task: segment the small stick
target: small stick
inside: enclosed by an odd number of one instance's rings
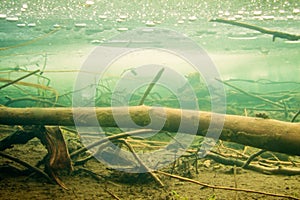
[[[224,81],[222,81],[216,78],[216,80],[236,90],[244,94],[249,96],[263,101],[276,106],[284,109],[284,106],[281,105],[268,99],[266,99],[262,97],[255,95],[249,93],[239,88],[228,83]]]
[[[300,113],[300,110],[299,110],[292,119],[291,122],[294,122]]]
[[[164,68],[162,68],[157,74],[149,85],[140,101],[138,105],[143,105],[146,98],[156,83],[162,75],[162,74],[164,70]]]
[[[276,37],[283,38],[288,40],[295,41],[300,39],[300,35],[296,35],[284,32],[277,31],[268,29],[254,25],[242,22],[239,22],[230,20],[215,18],[217,19],[212,19],[208,21],[213,22],[218,22],[233,25],[250,29],[258,31],[262,33],[273,35],[273,40],[274,42]]]
[[[260,194],[270,196],[279,197],[296,200],[300,200],[300,198],[299,198],[292,196],[282,194],[268,193],[270,192],[257,191],[249,189],[237,188],[228,187],[222,186],[211,185],[204,183],[191,179],[185,177],[177,176],[179,175],[174,175],[161,171],[156,171],[156,173],[162,174],[166,176],[170,177],[183,181],[189,182],[206,187],[214,189],[219,189],[232,191],[236,191],[252,193]]]
[[[241,168],[245,168],[248,167],[248,166],[254,158],[255,158],[265,152],[267,151],[263,149],[263,150],[258,151],[258,152],[251,155],[247,160],[241,167]]]
[[[142,167],[149,173],[158,184],[162,187],[164,187],[164,185],[161,181],[156,175],[156,174],[151,171],[152,170],[148,168],[138,156],[132,147],[127,141],[123,139],[122,141],[129,149],[135,158]]]
[[[33,166],[28,163],[17,158],[0,151],[0,156],[4,157],[5,158],[9,159],[19,164],[24,166],[29,169],[36,172],[36,173],[41,175],[46,178],[49,182],[53,183],[53,182],[47,174],[38,168],[34,166]]]
[[[82,165],[88,161],[94,158],[94,156],[92,155],[90,155],[80,160],[73,161],[73,165],[75,166]]]
[[[53,88],[46,86],[38,84],[33,83],[23,82],[19,81],[21,82],[16,82],[15,84],[26,86],[30,87],[39,88],[50,91],[54,94],[56,99],[58,98],[58,92]],[[10,79],[0,78],[0,82],[6,82],[10,83],[11,81]]]
[[[105,188],[104,190],[109,194],[115,199],[117,200],[121,200],[118,196],[112,193],[112,192]]]
[[[174,153],[174,160],[171,171],[171,173],[172,175],[175,170],[176,165],[177,157],[176,153]],[[170,176],[170,178],[171,178],[171,177]]]
[[[108,140],[112,140],[124,137],[131,135],[141,134],[151,132],[153,131],[150,129],[140,129],[142,130],[138,130],[127,132],[122,133],[114,135],[109,136],[102,139],[98,141],[81,148],[71,153],[70,156],[71,158],[79,154],[84,152],[89,149],[101,144],[108,141]]]
[[[4,88],[17,82],[30,76],[40,71],[39,69],[37,70],[36,70],[32,72],[17,79],[7,83],[8,84],[5,84],[1,86],[0,85],[0,90]]]
[[[56,102],[52,102],[47,100],[41,99],[34,97],[27,97],[13,98],[6,96],[4,97],[9,100],[9,101],[4,104],[4,106],[7,106],[14,103],[21,101],[30,101],[39,102],[47,104],[54,106],[61,107],[67,107],[64,105],[60,104]]]

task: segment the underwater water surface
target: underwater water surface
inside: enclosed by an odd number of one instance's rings
[[[8,102],[13,99],[23,97],[34,98],[43,97],[46,101],[55,102],[61,106],[71,106],[71,95],[78,73],[87,57],[96,47],[104,44],[109,40],[125,32],[145,27],[163,28],[175,31],[191,39],[201,47],[213,61],[223,80],[229,83],[226,87],[228,106],[237,108],[242,112],[243,108],[273,110],[288,110],[290,116],[298,110],[300,103],[300,41],[289,41],[285,39],[277,38],[273,41],[271,36],[250,29],[214,22],[208,21],[213,18],[220,18],[241,21],[258,26],[274,30],[296,34],[300,34],[300,2],[291,0],[283,1],[261,1],[257,0],[247,1],[222,1],[218,0],[210,1],[130,1],[102,1],[98,0],[84,1],[75,0],[71,1],[35,1],[31,0],[23,1],[0,1],[0,75],[2,84],[38,69],[41,71],[22,81],[37,84],[32,86],[19,85],[9,86],[0,90],[1,95],[0,104],[19,107],[34,106],[52,106],[49,102],[45,104],[37,101],[22,101]],[[99,105],[110,105],[103,98],[104,94],[109,96],[111,88],[125,69],[132,65],[125,60],[120,64],[127,67],[107,74],[100,84],[101,88],[99,94]],[[179,62],[173,66],[180,69],[200,96],[201,101],[209,101],[209,95],[198,85],[200,78],[192,79],[193,71],[184,71],[185,65]],[[282,106],[275,106],[248,96],[230,86],[232,85],[244,91],[274,101]],[[152,102],[163,97],[160,95],[149,97]],[[209,102],[201,102],[206,105],[204,109],[209,110]],[[153,55],[153,60],[158,58]]]
[[[298,123],[284,122],[300,122],[300,0],[97,0],[0,0],[0,103],[3,122],[11,124],[24,123],[43,124],[30,126],[12,126],[0,125],[2,144],[1,158],[7,153],[41,168],[54,179],[58,185],[50,185],[39,174],[25,168],[26,172],[5,158],[0,160],[0,199],[183,199],[274,199],[277,194],[286,194],[277,198],[300,199],[299,171],[300,161],[296,135]],[[269,30],[297,35],[299,40],[289,40],[239,26],[213,21],[220,18],[231,22],[241,22]],[[195,185],[174,179],[157,173],[159,169],[205,184]],[[207,58],[197,66],[186,57],[165,47],[172,45],[191,54],[190,58]],[[11,140],[22,131],[20,139],[30,138],[20,145],[5,147],[7,139]],[[3,114],[5,109],[26,111],[13,116],[24,121],[16,122]],[[113,107],[125,105],[138,110],[133,114]],[[200,113],[209,128],[201,128],[199,113],[190,110],[210,111]],[[123,53],[110,61],[108,66],[102,66],[115,51]],[[188,47],[186,40],[201,49],[202,55]],[[94,107],[104,107],[99,109],[104,115],[93,116]],[[75,168],[72,173],[59,173],[71,166]],[[48,121],[61,124],[57,126],[44,126]],[[149,108],[140,105],[153,106],[147,114],[140,110]],[[55,157],[60,169],[51,166]],[[49,121],[48,116],[58,111],[63,113],[54,115]],[[167,35],[154,35],[156,30]],[[74,116],[66,115],[64,111],[70,111]],[[5,107],[28,108],[34,109],[13,109]],[[228,115],[209,115],[214,112]],[[66,109],[50,109],[54,107],[66,107]],[[42,138],[50,137],[49,141],[43,142]],[[63,182],[71,190],[64,190]],[[231,191],[243,187],[242,192]],[[218,190],[218,185],[229,190]],[[49,108],[41,111],[35,107]],[[72,109],[77,106],[90,108]],[[292,155],[285,154],[290,148]],[[31,140],[31,136],[40,136]],[[141,156],[135,156],[134,150]],[[154,174],[145,173],[154,170]]]

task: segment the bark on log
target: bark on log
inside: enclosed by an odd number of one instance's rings
[[[76,112],[76,117],[81,123],[81,125],[89,126],[89,122],[94,120],[95,112],[99,123],[103,127],[118,127],[114,119],[117,115],[118,119],[121,119],[124,126],[128,125],[128,129],[133,123],[127,123],[131,118],[135,123],[141,126],[145,126],[151,121],[149,112],[153,118],[166,120],[162,129],[166,131],[176,132],[182,119],[195,121],[195,115],[199,126],[196,134],[205,136],[210,123],[212,115],[220,115],[214,113],[198,111],[190,111],[168,108],[162,108],[143,106],[134,106],[132,107],[123,107],[113,108],[109,107],[95,108],[16,108],[0,107],[0,124],[13,125],[55,125],[70,126],[74,125],[73,112]],[[220,139],[233,142],[268,150],[278,152],[296,155],[300,155],[300,123],[292,123],[275,120],[231,115],[226,115],[224,125]],[[194,134],[188,128],[183,131],[188,134]],[[130,117],[127,114],[129,109]]]

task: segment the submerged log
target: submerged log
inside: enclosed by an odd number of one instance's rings
[[[177,131],[180,125],[181,120],[188,120],[197,121],[198,129],[197,134],[205,136],[211,121],[212,116],[222,117],[223,115],[209,112],[195,111],[167,108],[163,108],[143,106],[135,106],[131,107],[120,107],[114,108],[110,107],[88,108],[16,108],[0,107],[0,124],[13,125],[51,125],[74,126],[73,112],[76,113],[76,119],[80,122],[80,126],[92,126],[88,123],[96,116],[101,127],[118,127],[115,119],[123,121],[117,124],[122,124],[123,128],[133,128],[134,123],[128,123],[132,120],[140,126],[146,126],[151,122],[150,114],[153,119],[165,120],[162,130],[173,132]],[[225,120],[220,139],[233,142],[268,150],[278,152],[296,155],[300,155],[300,123],[292,123],[275,120],[231,115],[225,115]],[[185,128],[182,132],[189,134],[194,134],[193,129]],[[128,110],[130,113],[130,118],[128,115]]]

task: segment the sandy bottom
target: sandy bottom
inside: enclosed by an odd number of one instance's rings
[[[1,157],[0,160],[0,199],[104,199],[164,199],[168,200],[173,199],[201,199],[205,200],[226,199],[284,199],[265,195],[242,192],[228,191],[217,189],[204,188],[201,186],[188,182],[184,182],[160,175],[161,181],[165,184],[164,188],[159,187],[148,174],[128,174],[113,170],[108,168],[101,163],[94,159],[90,160],[82,166],[76,166],[70,175],[64,174],[60,176],[69,189],[66,190],[57,185],[49,183],[43,178],[35,174],[25,175],[14,169],[10,166],[15,166],[23,170],[23,168],[11,161]],[[196,174],[195,169],[191,168],[188,170],[194,180],[213,185],[217,185],[229,187],[235,187],[235,183],[238,188],[282,194],[293,196],[300,198],[300,176],[267,175],[254,172],[247,170],[242,170],[234,177],[231,166],[225,166],[211,161],[211,165],[204,167],[203,162],[207,159],[199,160],[198,174]],[[38,139],[34,139],[23,145],[14,145],[13,148],[5,150],[5,152],[28,162],[34,165],[44,157],[47,153],[45,149]],[[1,138],[7,135],[12,131],[7,127],[1,127]],[[182,175],[187,172],[178,168],[174,173]],[[169,173],[171,167],[162,170]],[[70,139],[65,140],[70,143]]]

